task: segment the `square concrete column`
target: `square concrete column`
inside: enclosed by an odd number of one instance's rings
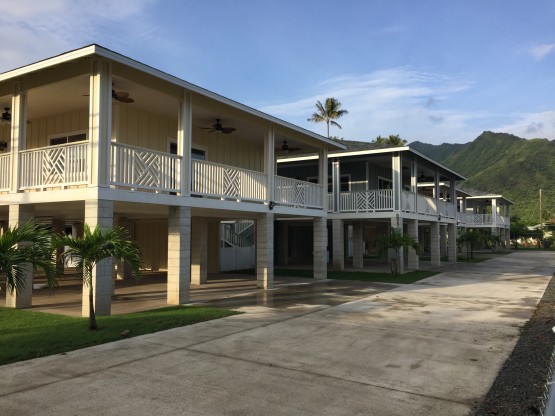
[[[170,207],[168,219],[168,234],[167,289],[167,304],[178,305],[188,303],[190,299],[191,254],[191,207]]]
[[[289,231],[289,227],[287,223],[283,221],[277,221],[278,231],[278,246],[276,247],[277,253],[277,263],[281,266],[288,266],[288,245]]]
[[[23,265],[21,269],[25,283],[25,287],[18,294],[15,290],[12,292],[6,290],[6,307],[17,308],[28,308],[32,306],[33,273],[33,269],[31,265]],[[9,205],[9,227],[14,228],[22,225],[34,218],[34,207],[31,205]]]
[[[202,218],[196,218],[192,223],[191,254],[191,283],[196,285],[205,284],[207,281],[207,268],[208,252],[207,248],[208,238],[208,223],[206,219]]]
[[[274,282],[274,240],[274,217],[273,213],[269,213],[263,214],[256,220],[256,266],[257,286],[258,288],[269,289],[273,288]]]
[[[431,266],[438,266],[441,264],[440,257],[440,239],[439,230],[440,226],[439,222],[433,221],[430,225],[430,239],[431,261]]]
[[[451,262],[456,262],[457,260],[457,229],[456,224],[452,223],[454,224],[448,224],[448,261]]]
[[[353,224],[353,268],[363,268],[363,233],[362,224],[359,222]]]
[[[440,255],[444,257],[445,256],[447,255],[447,224],[440,224]]]
[[[95,313],[97,315],[110,315],[111,311],[111,299],[113,291],[114,277],[114,272],[113,259],[109,258],[98,262],[92,273],[91,282],[93,289],[93,298]],[[87,200],[85,203],[85,210],[84,221],[89,226],[92,232],[98,226],[104,230],[113,226],[113,201],[103,200]],[[89,317],[89,288],[83,281],[82,300],[82,316]]]
[[[414,249],[410,248],[408,250],[408,268],[411,270],[419,270],[419,257]],[[408,220],[407,227],[408,235],[417,241],[419,240],[418,231],[418,220]]]
[[[132,279],[132,275],[133,271],[129,264],[125,263],[126,262],[117,261],[117,276],[116,276],[118,280],[127,280]],[[127,231],[130,238],[135,238],[135,223],[132,221],[124,217],[120,217],[118,220],[118,225]]]
[[[333,269],[336,271],[340,271],[344,270],[345,247],[344,238],[345,233],[344,228],[344,221],[340,219],[333,219],[332,222],[333,253]]]
[[[327,229],[327,219],[319,217],[313,219],[313,273],[314,279],[327,279],[327,262],[328,258],[327,247],[328,236]]]

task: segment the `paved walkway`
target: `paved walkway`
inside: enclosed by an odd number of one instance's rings
[[[0,390],[0,415],[13,415],[255,415],[466,415],[482,400],[517,340],[519,329],[532,314],[555,268],[555,254],[543,252],[519,252],[477,264],[467,264],[419,282],[385,291],[374,290],[349,302],[330,307],[324,290],[321,297],[305,302],[260,306],[245,299],[245,314],[116,342],[69,353],[1,367]]]

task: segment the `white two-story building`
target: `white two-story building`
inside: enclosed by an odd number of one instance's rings
[[[219,271],[220,222],[245,219],[256,223],[256,275],[259,288],[271,288],[273,284],[274,219],[290,217],[301,218],[312,223],[315,278],[326,278],[327,153],[344,147],[333,141],[221,96],[97,45],[92,45],[0,74],[0,225],[12,227],[33,218],[51,226],[54,231],[62,232],[69,227],[78,235],[85,223],[92,227],[124,226],[142,247],[145,268],[167,271],[167,300],[169,304],[181,304],[189,301],[190,283],[201,284],[206,281],[208,271]],[[276,154],[289,146],[300,149],[300,153],[315,153],[317,169],[310,182],[276,175]],[[106,260],[96,268],[94,277],[96,310],[100,314],[109,314],[114,282],[113,262]],[[26,291],[7,295],[7,306],[28,308],[32,303],[32,274],[28,272]],[[118,278],[130,277],[125,265],[117,265]],[[88,315],[86,289],[83,298],[83,314]]]

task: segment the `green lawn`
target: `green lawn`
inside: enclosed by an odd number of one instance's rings
[[[398,283],[405,284],[412,283],[440,273],[436,271],[413,271],[395,277],[390,273],[347,271],[328,271],[327,276],[330,279],[349,280],[353,280],[373,282]],[[313,278],[313,270],[285,269],[275,269],[275,275],[278,276],[300,277]]]
[[[122,339],[121,333],[125,330],[130,330],[129,337],[145,334],[233,315],[241,312],[224,309],[205,307],[196,307],[174,306],[154,310],[130,314],[107,316],[97,316],[98,331],[88,331],[88,318],[71,317],[31,311],[0,307],[0,365],[74,350],[89,346],[105,343]]]

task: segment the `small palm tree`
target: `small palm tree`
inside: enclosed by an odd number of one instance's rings
[[[387,138],[379,136],[374,140],[375,143],[396,146],[402,146],[406,145],[407,141],[403,139],[401,139],[399,135],[389,135]]]
[[[32,265],[35,270],[41,269],[46,276],[48,285],[53,288],[57,283],[56,277],[57,273],[56,263],[53,258],[53,250],[51,233],[34,221],[29,221],[20,227],[16,226],[12,228],[8,228],[0,237],[0,275],[6,275],[6,289],[11,293],[15,292],[18,293],[25,289],[27,283],[25,270],[28,264]]]
[[[389,248],[390,249],[394,249],[396,254],[395,258],[392,262],[392,273],[396,277],[398,276],[400,268],[399,260],[400,256],[400,250],[404,248],[413,248],[419,256],[421,248],[417,240],[407,234],[403,234],[401,230],[393,228],[389,234],[379,235],[376,240],[377,252],[379,257],[384,258]]]
[[[326,122],[327,126],[327,137],[330,137],[329,129],[331,124],[341,129],[342,128],[338,123],[333,121],[339,118],[348,113],[348,111],[340,108],[341,104],[338,100],[332,97],[333,98],[326,98],[324,106],[318,99],[316,103],[317,112],[313,113],[311,117],[307,119],[308,121],[319,122]]]
[[[120,227],[110,227],[103,231],[101,227],[97,226],[92,232],[89,226],[85,223],[83,237],[75,238],[69,235],[63,235],[57,236],[56,241],[57,245],[68,247],[61,256],[64,260],[70,258],[77,261],[76,271],[82,278],[84,283],[89,289],[89,329],[94,331],[97,327],[94,306],[94,288],[92,282],[93,268],[102,260],[109,258],[114,258],[129,263],[133,269],[136,279],[140,279],[141,271],[140,269],[141,265],[140,250],[136,242],[130,240],[127,231]]]
[[[473,259],[474,250],[482,241],[482,237],[480,233],[476,230],[469,230],[458,237],[457,242],[460,245],[465,244],[467,253],[467,258]]]

